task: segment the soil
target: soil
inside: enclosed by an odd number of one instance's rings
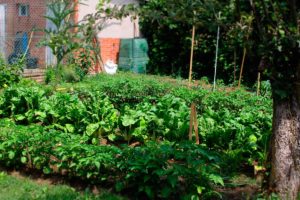
[[[224,200],[239,200],[252,199],[256,199],[257,195],[262,192],[259,190],[261,189],[257,186],[251,185],[244,185],[246,186],[241,186],[233,188],[225,188],[216,190],[222,194]]]
[[[97,195],[101,193],[103,186],[100,188],[99,186],[74,178],[69,178],[65,176],[59,175],[46,175],[39,171],[26,168],[27,169],[19,169],[17,170],[13,169],[9,169],[0,167],[0,171],[4,171],[8,174],[19,179],[29,178],[38,184],[43,185],[54,185],[63,184],[68,185],[74,188],[79,191],[84,191],[88,188],[93,194]],[[262,192],[259,186],[254,184],[249,183],[249,184],[245,183],[235,187],[228,187],[216,188],[216,191],[222,194],[224,200],[234,200],[255,199],[256,195]],[[112,188],[105,188],[107,190],[112,192]]]

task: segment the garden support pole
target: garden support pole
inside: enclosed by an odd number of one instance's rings
[[[217,71],[218,55],[219,46],[220,30],[220,26],[218,26],[217,35],[216,51],[215,58],[214,74],[214,80],[213,87],[213,91],[215,91],[216,87],[216,79]],[[221,15],[220,11],[219,14],[219,18],[220,20]]]
[[[28,53],[30,45],[31,45],[32,40],[34,32],[34,30],[32,30],[30,34],[29,41],[27,45],[26,49],[20,61],[22,63],[23,62],[25,58],[27,53]]]
[[[196,107],[195,103],[192,103],[191,106],[190,119],[189,134],[189,138],[190,142],[192,140],[192,136],[193,130],[194,128],[196,140],[196,144],[200,144],[198,128],[197,114]]]
[[[192,37],[191,48],[190,61],[189,76],[189,86],[191,86],[192,76],[193,59],[194,48],[195,32],[195,25],[193,25],[192,32]]]
[[[237,51],[235,47],[234,49],[234,68],[233,77],[234,75],[233,83],[235,86],[236,78],[236,63],[237,55],[236,51]]]
[[[257,85],[257,93],[256,93],[258,97],[260,94],[260,84],[261,74],[262,73],[258,72]]]
[[[240,88],[242,79],[244,64],[247,51],[246,47],[244,47],[243,54],[243,56],[242,60],[240,73],[239,77],[238,88]]]

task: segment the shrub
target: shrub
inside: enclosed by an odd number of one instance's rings
[[[55,83],[65,82],[68,83],[72,83],[81,81],[86,75],[86,74],[81,68],[74,65],[68,65],[64,66],[60,66],[59,68],[48,68],[45,75],[45,82],[46,84]]]
[[[10,65],[7,64],[4,59],[0,56],[0,88],[2,88],[12,84],[12,83],[16,83],[20,81],[21,79],[22,74],[23,70],[22,63],[18,62],[14,64]]]

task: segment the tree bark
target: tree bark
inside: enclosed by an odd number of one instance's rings
[[[270,189],[277,193],[281,199],[286,200],[295,200],[299,197],[300,187],[300,107],[298,102],[296,96],[293,96],[287,100],[278,100],[274,99],[273,127],[273,133],[271,143],[271,164],[270,185]]]

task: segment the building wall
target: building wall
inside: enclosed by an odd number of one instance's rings
[[[121,20],[108,20],[106,24],[105,23],[105,28],[98,33],[98,37],[100,42],[101,50],[101,55],[104,63],[109,60],[113,60],[117,64],[118,58],[120,42],[120,39],[125,38],[132,38],[140,36],[139,30],[138,21],[133,21],[128,17]],[[98,1],[92,0],[87,0],[82,4],[78,5],[78,21],[82,21],[85,16],[96,12],[96,8]],[[137,0],[111,0],[110,4],[113,5],[119,5],[119,6],[132,3],[134,4],[138,4]]]
[[[120,39],[118,38],[100,38],[99,41],[101,45],[101,57],[104,63],[109,60],[111,60],[115,63],[119,62],[118,61],[119,51],[120,43]]]
[[[134,22],[129,18],[131,17],[128,17],[121,20],[108,20],[106,24],[105,23],[105,28],[100,32],[98,33],[98,37],[101,38],[133,38],[134,36],[138,37],[139,35],[138,31],[139,29],[137,21],[135,21],[136,26],[136,30],[134,34]],[[78,9],[78,13],[79,21],[80,21],[88,14],[94,13],[96,12],[96,8],[98,1],[92,0],[86,0],[88,1],[84,1],[84,4],[80,4]],[[111,0],[111,5],[115,5],[119,6],[127,4],[131,4],[131,3],[135,4],[139,3],[135,0]]]
[[[10,55],[13,51],[14,44],[15,38],[17,32],[27,32],[29,36],[33,28],[40,29],[45,28],[46,20],[43,16],[45,15],[46,11],[46,5],[44,0],[0,0],[0,4],[6,4],[6,42],[5,40],[6,46],[6,57]],[[40,31],[35,31],[33,35],[32,40],[29,51],[32,57],[38,57],[38,66],[45,66],[45,48],[37,48],[37,45],[44,34]],[[29,4],[29,16],[19,16],[18,5],[21,4]]]
[[[47,12],[46,0],[0,0],[0,4],[6,4],[6,58],[12,53],[17,32],[27,32],[29,36],[33,28],[40,29],[44,29],[47,23],[44,17]],[[104,29],[97,34],[100,42],[101,52],[101,56],[104,63],[108,60],[112,60],[117,63],[120,43],[120,39],[127,38],[139,37],[139,29],[137,21],[134,22],[128,17],[121,20],[108,20]],[[32,40],[29,51],[32,57],[37,57],[39,67],[45,67],[46,63],[46,51],[45,47],[37,47],[38,42],[43,38],[43,33],[40,31],[35,31]],[[77,8],[77,12],[74,17],[76,21],[81,21],[85,15],[95,13],[98,0],[86,0],[83,4],[79,4]],[[19,16],[18,11],[18,4],[29,4],[29,16]],[[132,3],[137,3],[137,0],[111,0],[111,5],[122,5]],[[74,0],[75,2],[79,0]]]

